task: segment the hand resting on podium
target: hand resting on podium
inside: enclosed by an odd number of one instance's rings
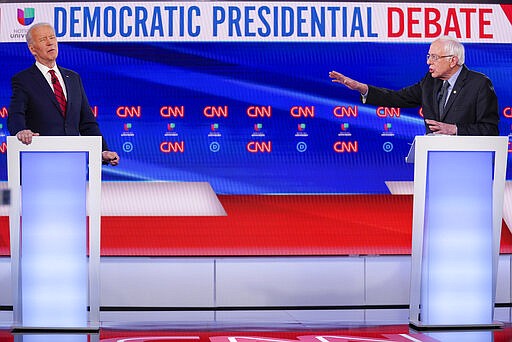
[[[33,136],[37,136],[41,135],[39,133],[35,133],[28,129],[24,129],[26,130],[19,131],[16,135],[17,139],[21,142],[26,145],[28,145],[32,143],[32,138]],[[105,164],[109,164],[113,166],[115,166],[119,164],[119,157],[117,153],[113,151],[103,151],[102,154],[102,162]]]

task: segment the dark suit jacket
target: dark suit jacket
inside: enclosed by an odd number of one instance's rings
[[[75,136],[79,135],[90,136],[102,136],[101,132],[88,102],[80,76],[75,71],[59,67],[60,71],[65,83],[67,94],[67,110],[65,118],[61,115],[60,108],[52,89],[35,64],[13,76],[12,81],[12,95],[8,112],[7,124],[10,134],[14,135],[21,130],[28,129],[43,136]],[[106,143],[102,138],[104,151],[109,149]]]
[[[438,107],[438,94],[442,85],[442,80],[433,78],[428,71],[422,80],[411,86],[395,91],[383,88],[369,86],[366,102],[368,104],[391,107],[422,107],[424,119],[431,119],[457,125],[458,135],[499,135],[498,126],[499,119],[497,98],[491,81],[483,74],[469,70],[464,64],[452,90],[444,111],[444,116],[440,118]],[[426,127],[427,133],[431,132]]]

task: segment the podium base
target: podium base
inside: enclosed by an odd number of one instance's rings
[[[100,326],[78,327],[34,327],[20,326],[16,326],[11,329],[11,333],[16,334],[46,333],[65,334],[76,334],[95,333],[99,333],[100,329]]]
[[[488,324],[445,324],[447,325],[439,324],[425,324],[421,322],[415,321],[410,321],[408,326],[417,331],[446,331],[450,330],[454,331],[456,330],[460,331],[475,330],[485,330],[500,329],[505,325],[501,322],[496,321]]]

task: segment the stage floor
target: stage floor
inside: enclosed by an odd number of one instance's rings
[[[166,313],[109,313],[105,316],[109,321],[102,322],[102,327],[97,334],[34,333],[26,334],[12,334],[8,325],[0,326],[0,342],[15,341],[59,341],[72,342],[77,341],[137,342],[154,341],[193,342],[340,342],[358,341],[381,342],[389,341],[404,342],[492,342],[512,341],[512,325],[506,322],[502,328],[493,330],[467,330],[420,332],[410,328],[406,321],[390,324],[386,319],[382,322],[348,321],[328,320],[328,311],[311,311],[300,319],[292,312],[283,311],[264,314],[252,312],[240,313],[239,318],[230,321],[222,320],[200,320],[204,313],[196,312],[197,320],[192,319],[189,315],[187,319],[170,321],[165,319]],[[286,318],[277,321],[276,317]],[[135,320],[140,314],[140,321]],[[331,312],[334,318],[337,313]],[[154,320],[147,320],[150,316]]]

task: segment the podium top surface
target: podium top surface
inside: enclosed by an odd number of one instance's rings
[[[7,144],[8,152],[15,153],[23,151],[81,151],[85,151],[93,153],[101,153],[102,147],[102,140],[101,136],[34,136],[32,139],[32,143],[28,145],[23,144],[14,136],[7,136]]]
[[[416,150],[420,148],[428,150],[443,151],[493,151],[506,153],[508,145],[508,136],[461,136],[441,135],[429,134],[431,135],[416,136],[405,159],[407,163],[414,163],[416,158]]]

